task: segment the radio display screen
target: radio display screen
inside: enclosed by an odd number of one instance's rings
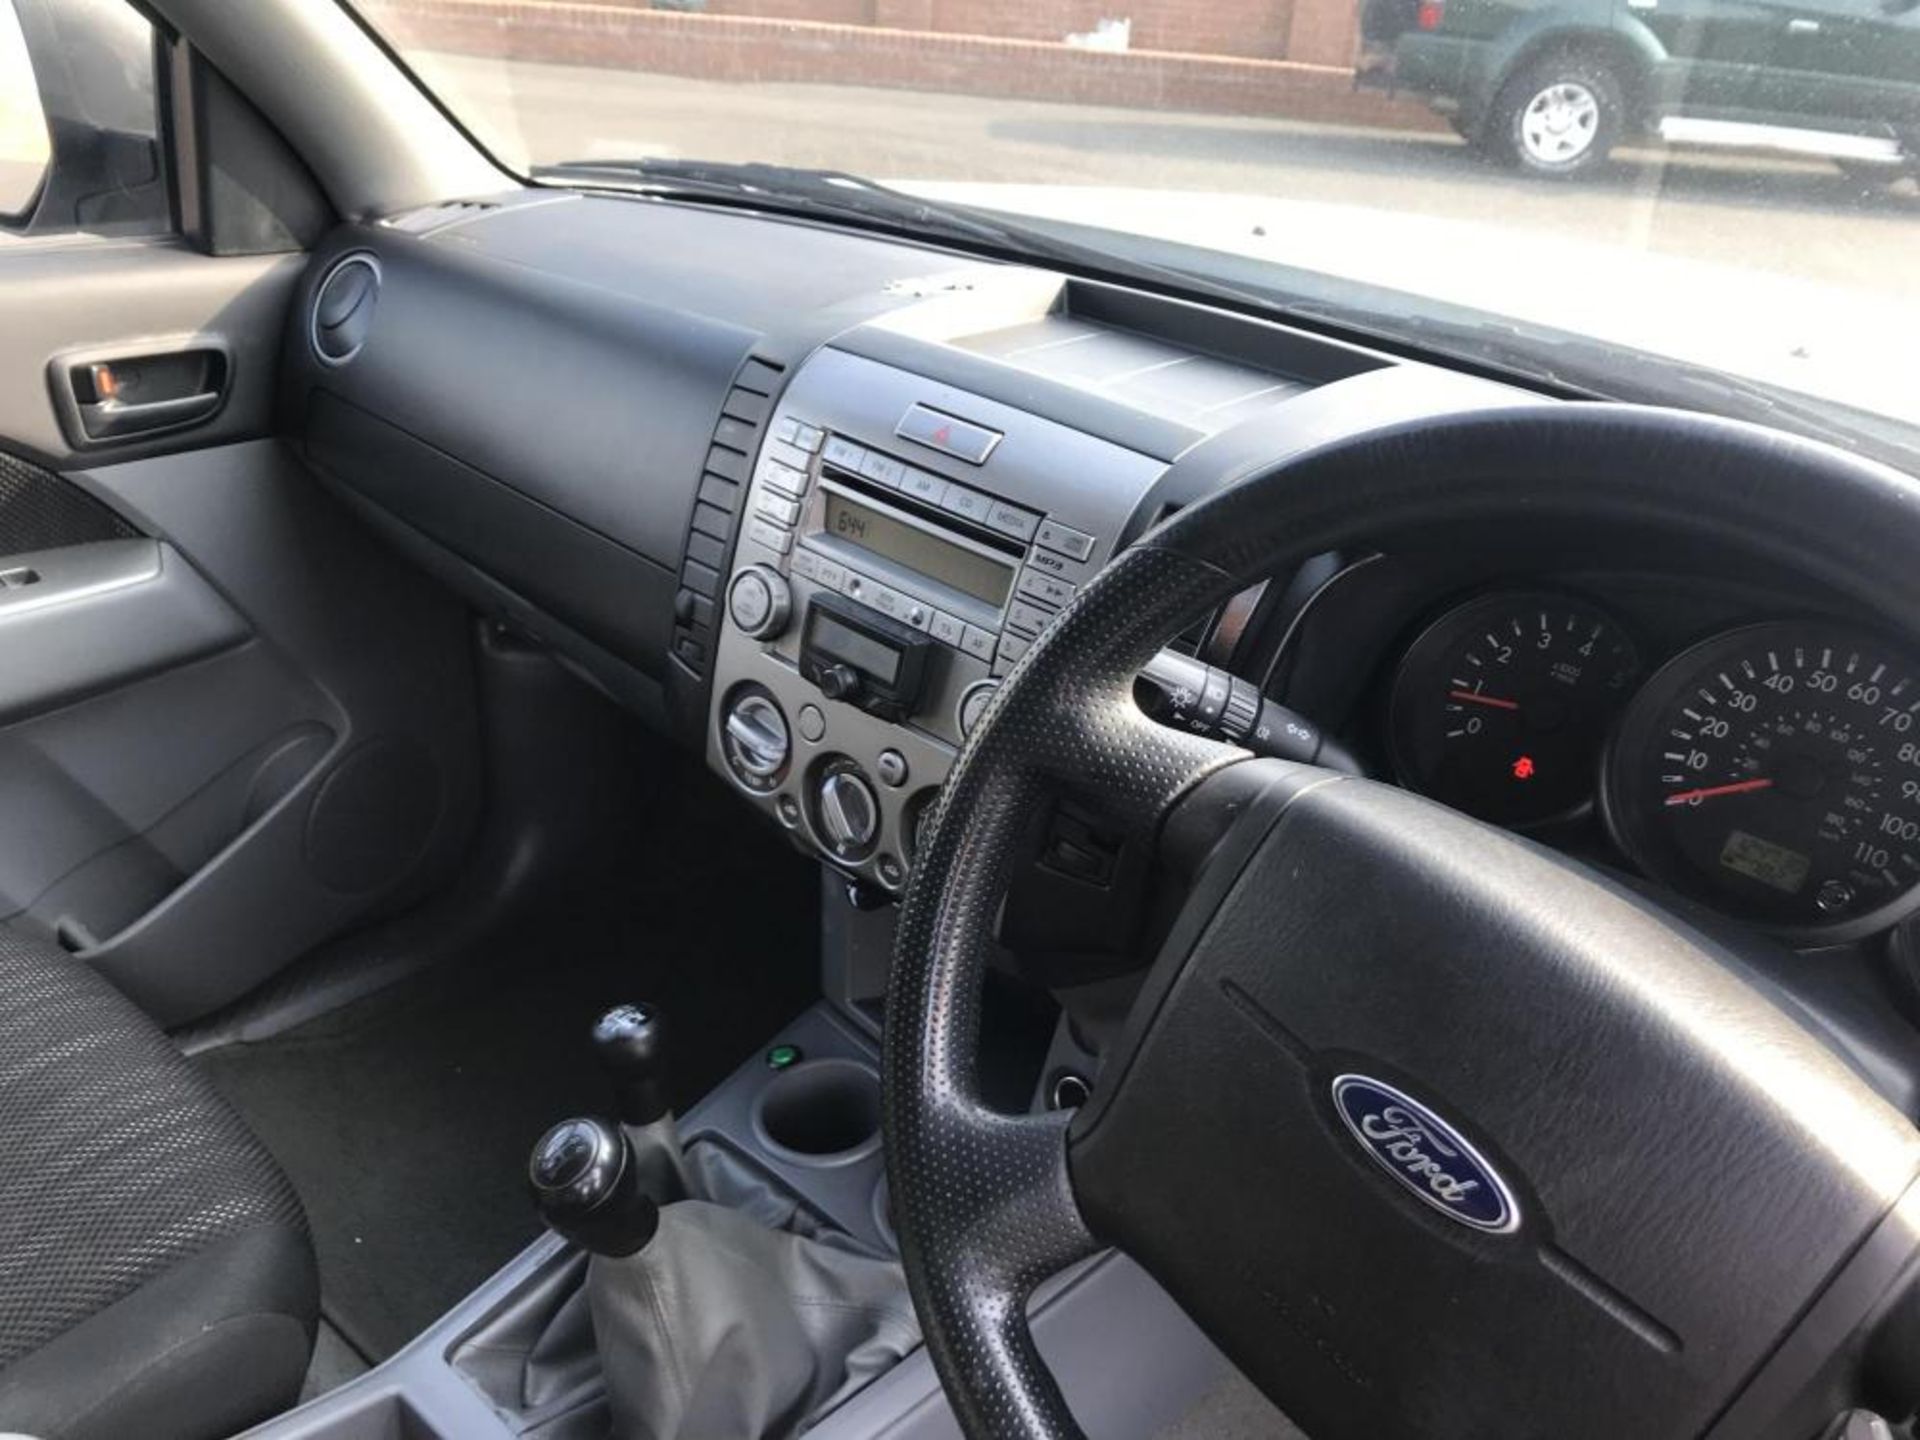
[[[1013,579],[1010,565],[943,540],[933,534],[861,504],[833,490],[825,490],[822,523],[824,533],[861,548],[998,609],[1004,604]]]
[[[899,677],[900,653],[892,646],[851,627],[824,610],[813,608],[809,614],[807,641],[809,647],[833,659],[846,662],[883,685],[891,685]]]

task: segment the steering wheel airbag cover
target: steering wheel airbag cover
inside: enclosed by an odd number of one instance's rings
[[[1143,1262],[1255,1379],[1286,1395],[1289,1413],[1313,1435],[1378,1434],[1478,1437],[1524,1429],[1566,1440],[1699,1435],[1916,1176],[1920,1147],[1909,1123],[1737,975],[1737,963],[1641,900],[1561,858],[1403,791],[1341,777],[1293,798],[1186,953],[1163,959],[1150,1026],[1108,1063],[1100,1111],[1073,1144],[1072,1178],[1091,1227]]]

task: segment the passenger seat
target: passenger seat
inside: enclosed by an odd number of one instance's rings
[[[297,1395],[311,1352],[318,1307],[317,1271],[304,1213],[290,1183],[240,1118],[146,1015],[80,959],[0,926],[0,1429],[55,1440],[140,1436],[145,1440],[207,1440],[227,1436],[289,1405]]]

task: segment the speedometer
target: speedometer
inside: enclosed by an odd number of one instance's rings
[[[1920,666],[1879,639],[1823,622],[1754,625],[1705,641],[1661,667],[1632,702],[1608,757],[1605,790],[1608,817],[1619,845],[1651,874],[1729,913],[1773,926],[1840,937],[1889,924],[1920,901]]]

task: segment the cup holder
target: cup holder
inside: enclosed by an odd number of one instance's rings
[[[755,1137],[772,1155],[792,1163],[812,1165],[848,1164],[876,1153],[880,1144],[880,1084],[876,1072],[858,1061],[838,1058],[806,1061],[778,1074],[757,1097],[752,1113]]]

